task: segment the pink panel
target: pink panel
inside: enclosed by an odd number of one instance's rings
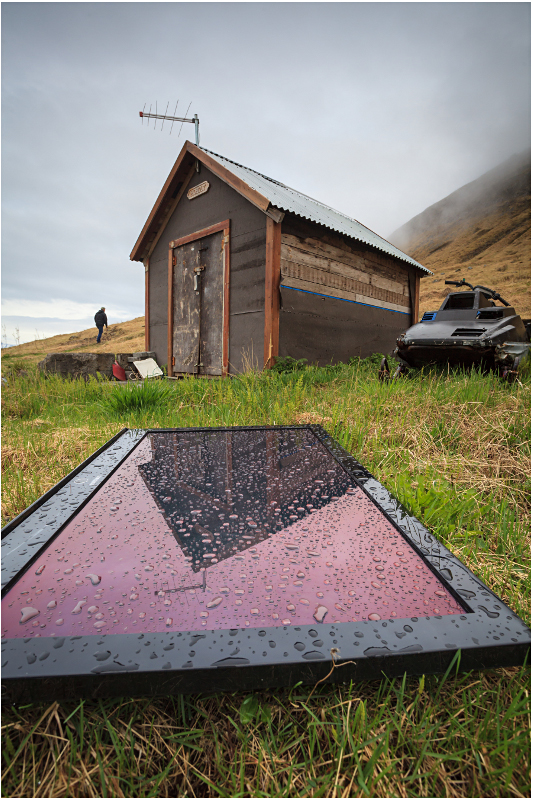
[[[360,488],[354,486],[339,465],[308,431],[294,441],[280,443],[277,431],[248,431],[205,435],[161,433],[149,435],[21,578],[2,601],[2,637],[13,637],[192,630],[310,624],[465,613],[444,586]]]

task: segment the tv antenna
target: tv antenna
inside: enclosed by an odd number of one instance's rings
[[[165,114],[157,114],[157,102],[155,105],[155,113],[152,113],[152,105],[150,105],[149,113],[145,111],[146,103],[142,111],[138,112],[144,124],[144,119],[150,120],[154,118],[154,130],[156,126],[155,120],[162,120],[161,130],[163,130],[164,121],[172,121],[170,132],[171,134],[174,122],[181,122],[180,133],[184,123],[192,123],[195,127],[195,144],[199,147],[199,119],[196,113],[192,118],[172,116],[168,115],[168,111],[169,101],[167,104]],[[174,114],[176,113],[179,101],[178,99]],[[186,114],[188,113],[191,105],[190,102]]]

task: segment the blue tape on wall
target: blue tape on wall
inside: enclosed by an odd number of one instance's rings
[[[287,289],[324,297],[330,299],[334,299],[355,304],[369,307],[374,308],[379,308],[382,310],[390,311],[393,313],[399,313],[404,315],[411,316],[410,312],[406,312],[398,311],[397,310],[360,302],[356,301],[325,294],[288,286],[282,284],[279,288]]]

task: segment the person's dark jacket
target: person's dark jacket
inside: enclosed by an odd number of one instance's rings
[[[108,326],[107,316],[105,312],[101,310],[99,310],[95,315],[94,319],[96,327],[103,326],[103,325]]]

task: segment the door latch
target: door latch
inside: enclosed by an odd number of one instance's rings
[[[194,269],[194,290],[197,294],[199,291],[199,285],[198,281],[200,274],[206,268],[203,266],[196,266]]]

